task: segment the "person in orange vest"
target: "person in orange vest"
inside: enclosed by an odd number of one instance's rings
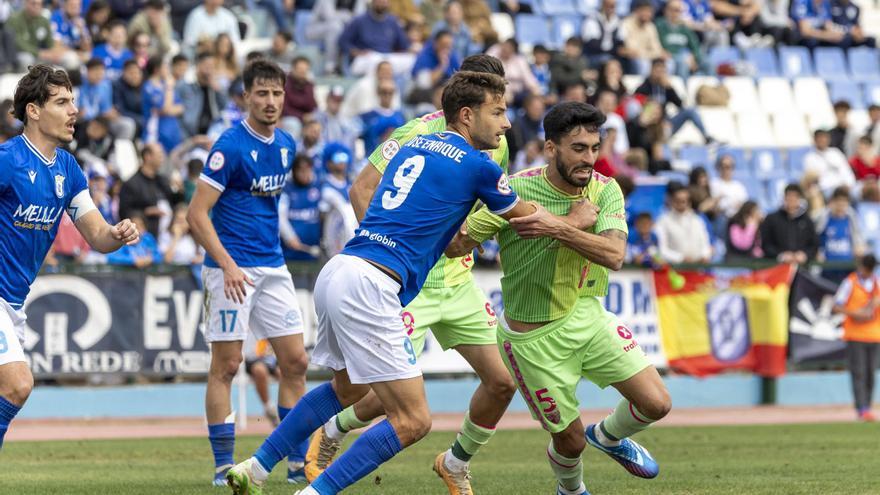
[[[875,374],[878,364],[878,349],[880,349],[880,287],[874,272],[878,262],[871,253],[857,260],[856,271],[848,275],[841,284],[835,296],[835,304],[833,311],[844,315],[844,339],[847,343],[847,361],[851,376],[855,405],[859,418],[864,421],[875,421],[875,417],[871,411],[872,396]]]

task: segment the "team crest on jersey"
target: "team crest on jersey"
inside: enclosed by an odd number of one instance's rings
[[[398,152],[400,149],[400,145],[397,141],[393,139],[389,139],[383,144],[381,152],[383,157],[387,160],[391,160]]]
[[[222,152],[216,151],[211,157],[208,163],[209,170],[216,171],[222,169],[225,163],[225,158]]]
[[[284,169],[287,169],[289,164],[288,159],[288,149],[286,148],[281,148],[281,155],[282,165]]]
[[[63,188],[65,177],[61,175],[55,175],[55,193],[58,198],[63,198],[64,194],[64,186]]]
[[[501,194],[508,195],[512,193],[512,190],[510,186],[509,181],[507,174],[502,174],[497,183],[497,189]]]

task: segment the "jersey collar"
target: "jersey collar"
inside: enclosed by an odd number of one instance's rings
[[[27,147],[34,155],[47,166],[49,167],[53,166],[57,157],[57,152],[52,156],[51,160],[46,158],[33,144],[26,136],[23,132],[21,136]]]
[[[259,141],[265,144],[272,144],[274,141],[274,132],[272,137],[263,136],[258,133],[251,128],[245,119],[241,121],[243,126],[250,135]]]
[[[554,191],[563,196],[567,198],[576,199],[580,199],[588,197],[589,191],[589,184],[582,188],[581,194],[577,195],[573,195],[569,193],[562,190],[555,185],[551,182],[547,175],[547,168],[551,165],[547,164],[542,170],[541,175],[543,179]]]

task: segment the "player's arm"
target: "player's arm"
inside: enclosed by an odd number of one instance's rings
[[[444,253],[447,257],[452,258],[460,257],[468,254],[480,246],[482,242],[492,237],[508,223],[501,217],[492,213],[487,208],[482,207],[468,217],[457,234],[456,234],[447,247]]]
[[[96,208],[74,219],[75,225],[82,236],[94,250],[106,254],[117,250],[124,245],[134,245],[139,241],[139,233],[137,227],[128,219],[124,219],[116,225],[109,225]]]
[[[371,163],[364,167],[349,190],[350,202],[359,223],[362,220],[377,188],[382,177],[382,173]]]

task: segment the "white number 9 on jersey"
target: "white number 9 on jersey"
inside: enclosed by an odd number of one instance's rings
[[[397,191],[387,191],[382,194],[382,205],[384,209],[389,210],[398,208],[406,199],[416,181],[422,172],[425,164],[425,157],[421,155],[417,155],[409,158],[402,163],[398,168],[393,179],[393,184],[397,189]]]

